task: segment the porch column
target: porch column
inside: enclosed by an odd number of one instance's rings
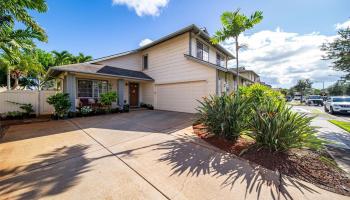
[[[76,79],[75,75],[69,74],[66,77],[65,91],[64,92],[69,94],[69,98],[71,103],[71,106],[70,111],[75,112],[76,110],[75,104],[76,98]]]
[[[125,81],[123,80],[118,80],[118,101],[119,107],[120,105],[123,109],[124,103],[124,95]]]

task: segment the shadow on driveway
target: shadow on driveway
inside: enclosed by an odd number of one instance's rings
[[[37,158],[44,158],[43,160],[29,165],[21,170],[20,176],[15,175],[14,177],[8,178],[0,181],[0,196],[4,198],[10,195],[9,199],[37,199],[41,197],[49,196],[59,194],[79,183],[80,175],[89,171],[89,164],[92,160],[85,158],[84,154],[88,147],[88,146],[75,145],[67,148],[60,148],[48,153],[38,155]],[[81,155],[77,161],[72,164],[64,165],[60,164],[58,165],[55,163],[71,158],[72,154],[76,154],[78,151]],[[0,174],[7,174],[11,171],[16,171],[16,169],[8,169],[5,171],[1,169]]]
[[[318,192],[299,181],[291,178],[281,176],[277,173],[259,166],[240,159],[226,153],[212,151],[200,145],[194,143],[184,138],[177,138],[179,139],[169,140],[164,142],[148,144],[116,153],[117,156],[128,159],[133,159],[133,157],[142,156],[142,152],[148,152],[152,151],[156,155],[160,154],[160,157],[155,157],[154,165],[144,167],[149,168],[147,171],[159,171],[168,169],[160,167],[157,163],[161,163],[170,166],[171,170],[168,172],[170,177],[179,177],[179,183],[182,177],[193,179],[192,181],[186,181],[182,187],[192,187],[196,185],[203,188],[191,188],[194,190],[205,190],[212,182],[209,184],[206,182],[198,183],[198,177],[209,177],[205,180],[220,184],[221,190],[216,192],[224,197],[223,189],[228,189],[231,197],[235,194],[231,190],[243,192],[236,195],[236,199],[240,199],[240,195],[244,192],[244,199],[251,199],[253,195],[258,199],[280,199],[282,196],[285,199],[293,199],[293,196],[286,187],[291,186],[302,193],[318,193]],[[186,182],[196,182],[192,185],[185,185]],[[215,188],[207,188],[208,190],[215,191]]]

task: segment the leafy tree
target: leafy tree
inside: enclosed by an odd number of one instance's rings
[[[32,10],[40,12],[44,12],[47,10],[47,6],[45,0],[6,0],[0,1],[0,54],[5,56],[8,61],[6,68],[8,71],[7,76],[7,80],[8,90],[10,86],[11,64],[16,63],[20,63],[20,59],[21,51],[26,50],[32,49],[35,45],[32,39],[37,39],[40,41],[47,41],[47,36],[45,32],[35,21],[29,14],[29,11]],[[24,25],[24,29],[15,29],[15,23],[19,23]],[[4,68],[4,65],[0,66],[0,67]]]
[[[324,43],[320,49],[326,52],[326,55],[322,57],[325,60],[333,60],[332,64],[333,69],[341,71],[348,73],[347,77],[349,78],[350,74],[350,27],[347,27],[349,28],[339,30],[338,33],[339,38],[337,38],[332,42],[328,43]]]
[[[344,85],[344,94],[349,96],[350,94],[350,84],[348,83]]]
[[[236,69],[237,77],[239,77],[239,61],[238,52],[241,47],[239,44],[238,39],[239,35],[247,30],[251,29],[257,24],[261,22],[263,18],[262,12],[261,11],[257,11],[253,13],[250,17],[248,17],[243,14],[241,14],[239,9],[233,12],[225,12],[221,15],[222,29],[216,32],[212,39],[211,38],[212,43],[217,44],[227,39],[234,38],[235,42],[236,58]],[[237,92],[239,87],[237,83]]]
[[[336,83],[327,88],[328,94],[331,96],[340,96],[344,94],[344,89],[343,84],[339,83],[341,82],[336,82]]]
[[[0,1],[0,25],[1,29],[8,27],[13,27],[16,21],[25,25],[26,29],[27,30],[37,34],[36,38],[42,41],[47,41],[47,36],[45,32],[33,18],[29,14],[29,10],[33,10],[41,13],[47,11],[47,5],[45,0],[8,0],[4,1]]]
[[[297,84],[294,87],[297,92],[300,92],[301,98],[300,102],[302,102],[303,97],[306,91],[310,90],[312,87],[312,82],[308,79],[304,79],[306,80],[298,80]]]
[[[28,51],[22,51],[17,54],[17,59],[12,59],[6,54],[0,57],[0,60],[1,66],[5,67],[10,73],[11,76],[14,80],[14,84],[12,88],[14,89],[18,89],[19,85],[19,79],[25,77],[29,74],[36,74],[42,72],[43,70],[37,60],[34,56],[32,52]]]

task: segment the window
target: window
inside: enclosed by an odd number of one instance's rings
[[[206,45],[205,45],[199,41],[197,39],[197,58],[201,59],[205,61],[209,61],[209,47]]]
[[[225,60],[224,56],[220,55],[222,54],[216,53],[216,64],[220,66],[225,66]]]
[[[144,55],[143,58],[143,68],[144,70],[148,69],[148,55]]]
[[[107,81],[91,80],[78,80],[78,97],[83,98],[99,98],[100,96],[100,94],[106,93],[108,90],[108,83]]]

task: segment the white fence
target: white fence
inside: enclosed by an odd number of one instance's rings
[[[32,104],[36,114],[50,114],[54,111],[53,107],[46,102],[47,98],[52,95],[56,94],[59,91],[41,91],[19,90],[11,90],[7,91],[0,91],[0,113],[6,113],[12,111],[24,111],[19,108],[21,106],[9,102],[23,103],[28,104],[28,103]]]

